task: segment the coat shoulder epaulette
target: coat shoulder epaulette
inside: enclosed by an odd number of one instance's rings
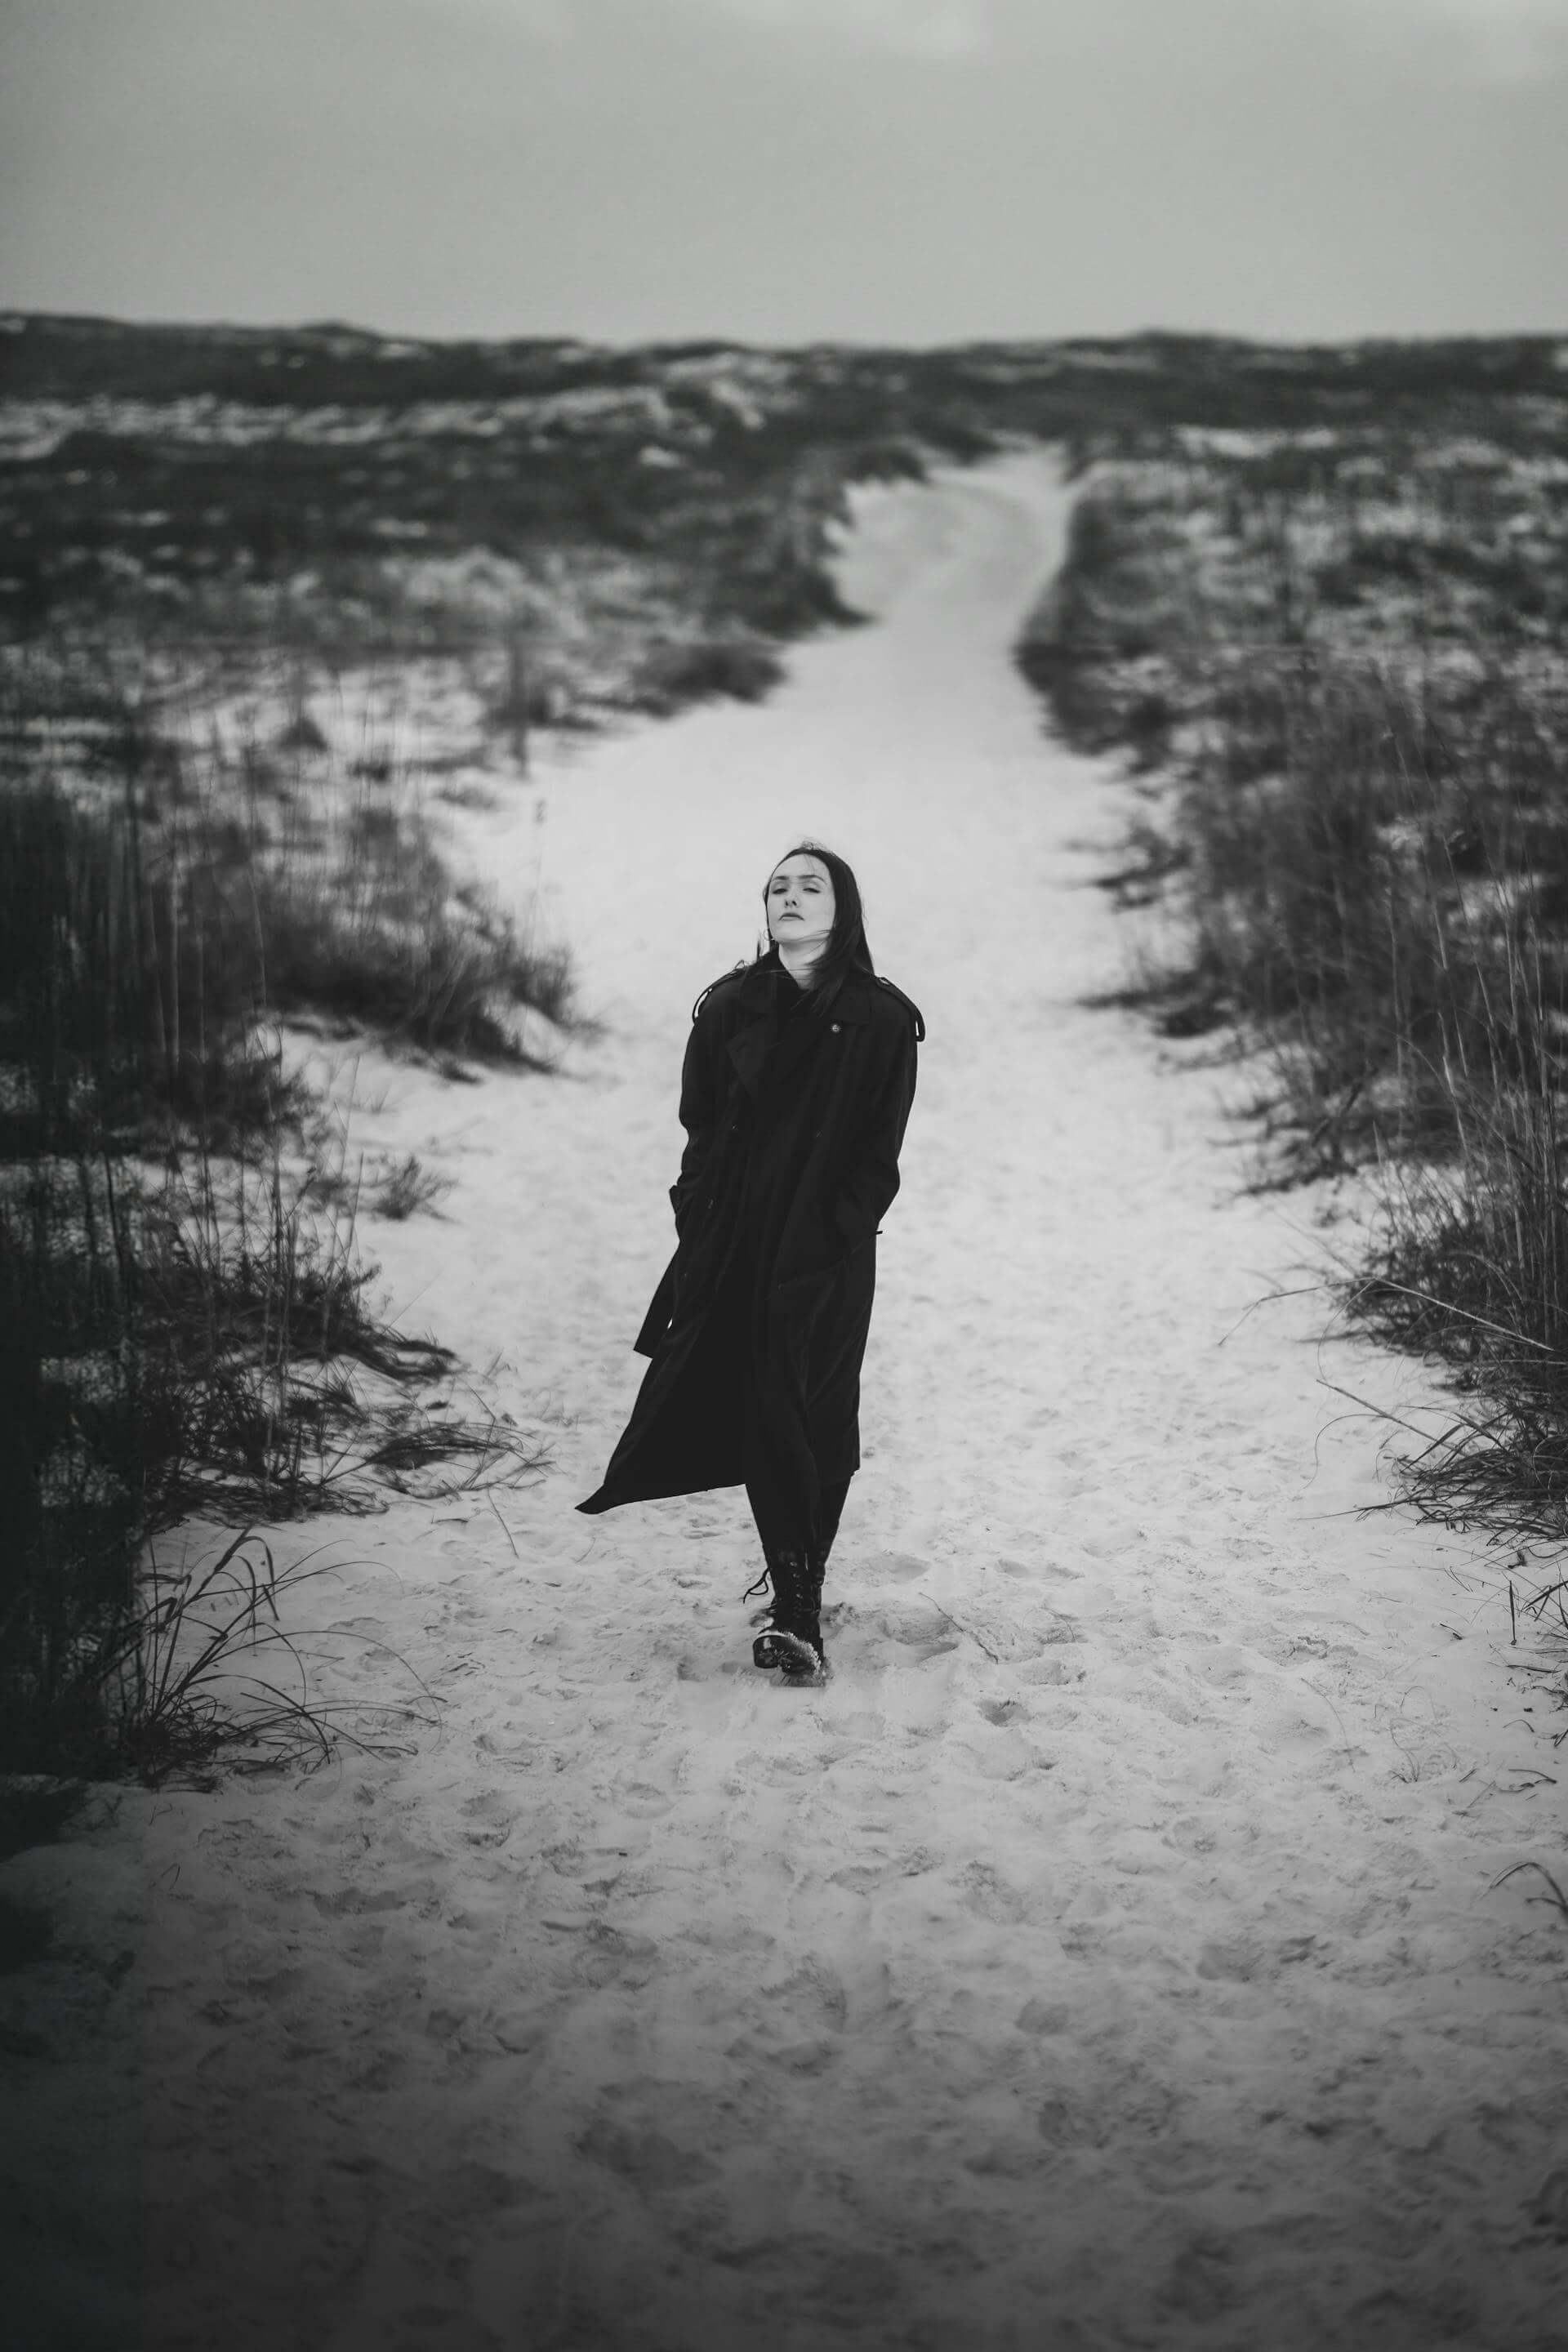
[[[899,1001],[913,1018],[917,1044],[924,1040],[926,1033],[924,1021],[920,1010],[910,998],[890,981],[880,975],[877,975],[877,985]]]
[[[742,960],[700,992],[692,1007],[691,1017],[694,1023],[703,1004],[713,991],[750,969],[745,961]]]

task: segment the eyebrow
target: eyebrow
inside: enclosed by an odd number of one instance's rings
[[[820,887],[825,878],[816,873],[803,869],[795,878],[803,884],[811,884]],[[786,869],[782,869],[774,873],[770,883],[770,888],[791,878]]]

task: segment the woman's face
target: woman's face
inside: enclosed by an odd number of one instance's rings
[[[771,876],[767,894],[767,916],[770,937],[782,945],[798,944],[818,952],[825,948],[835,920],[836,904],[831,877],[823,861],[808,854],[802,854],[784,859]]]

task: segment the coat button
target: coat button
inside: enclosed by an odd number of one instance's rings
[[[835,1022],[831,1025],[832,1034],[839,1034],[841,1026],[840,1023]]]

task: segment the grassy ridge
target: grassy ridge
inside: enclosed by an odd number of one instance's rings
[[[1468,419],[1563,403],[1552,338],[1290,349],[1167,334],[913,352],[823,346],[791,352],[705,343],[613,350],[560,341],[428,343],[335,326],[292,330],[150,327],[12,313],[0,347],[0,523],[12,551],[0,588],[0,634],[79,625],[112,613],[182,643],[264,639],[337,650],[485,643],[521,629],[554,665],[558,692],[580,705],[638,700],[644,654],[652,661],[653,708],[723,672],[723,652],[843,619],[826,561],[847,483],[973,457],[1021,436],[1093,451],[1110,436],[1173,426],[1465,429]],[[616,649],[610,675],[584,656],[584,640]]]
[[[1095,750],[1121,749],[1145,780],[1145,807],[1117,887],[1172,910],[1180,946],[1142,992],[1173,1034],[1229,1025],[1271,1070],[1265,1130],[1273,1181],[1373,1169],[1382,1222],[1341,1289],[1346,1309],[1390,1340],[1445,1360],[1463,1396],[1447,1439],[1407,1469],[1413,1492],[1434,1512],[1560,1538],[1568,1534],[1568,1215],[1563,1166],[1568,1045],[1568,437],[1553,414],[1494,418],[1489,439],[1311,435],[1228,446],[1194,436],[1106,461],[1085,485],[1064,574],[1032,618],[1018,654],[1071,740]]]

